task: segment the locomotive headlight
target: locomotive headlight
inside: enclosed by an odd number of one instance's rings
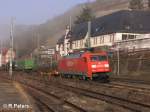
[[[96,68],[96,65],[92,65],[92,68]]]
[[[104,67],[109,67],[109,64],[105,64]]]

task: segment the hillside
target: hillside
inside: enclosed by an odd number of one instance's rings
[[[119,0],[119,3],[118,0],[96,0],[98,1],[88,4],[81,4],[73,8],[62,15],[53,19],[53,20],[48,21],[44,24],[40,25],[41,27],[39,28],[45,28],[51,32],[51,34],[49,33],[50,34],[48,40],[49,43],[47,44],[54,45],[55,45],[57,39],[60,38],[65,29],[66,25],[69,25],[69,19],[71,15],[72,19],[72,24],[73,22],[76,18],[77,15],[79,15],[83,7],[85,7],[87,5],[92,8],[94,15],[96,15],[96,17],[98,17],[114,12],[119,10],[128,9],[128,6],[129,0]],[[53,44],[50,40],[52,39],[55,40]]]
[[[120,1],[116,0],[96,0],[98,1],[88,4],[81,4],[73,8],[62,15],[58,17],[57,17],[53,20],[49,21],[42,25],[43,27],[47,25],[49,29],[49,31],[52,31],[52,35],[48,39],[47,43],[50,45],[55,45],[56,42],[58,38],[60,38],[65,29],[66,25],[69,25],[69,19],[71,15],[72,19],[72,23],[76,20],[76,16],[79,15],[83,7],[85,7],[87,5],[91,8],[95,16],[98,17],[111,13],[117,11],[121,10],[128,9],[129,0],[118,0]],[[56,29],[51,29],[51,28],[55,28]],[[54,41],[51,41],[52,40]]]
[[[94,15],[96,15],[96,17],[99,17],[113,12],[125,9],[128,9],[128,4],[130,0],[95,0],[97,1],[87,4],[89,3],[84,4],[80,4],[74,7],[68,11],[63,14],[52,19],[44,23],[39,25],[27,26],[22,25],[16,26],[15,33],[15,44],[16,48],[20,51],[22,51],[21,54],[21,55],[25,54],[22,52],[26,51],[24,52],[28,51],[28,53],[33,51],[38,45],[38,43],[41,44],[46,44],[51,46],[54,47],[57,41],[62,35],[64,32],[67,25],[69,25],[70,20],[69,20],[71,15],[72,19],[72,24],[76,17],[78,15],[79,15],[83,7],[84,7],[87,5],[92,8]]]

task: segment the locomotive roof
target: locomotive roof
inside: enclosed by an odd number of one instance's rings
[[[77,58],[81,57],[84,52],[80,52],[80,53],[71,54],[64,57],[67,58]]]
[[[80,52],[68,55],[63,58],[77,58],[81,57],[85,54],[92,55],[107,55],[107,53],[103,51],[98,53],[84,52]]]
[[[93,37],[108,34],[119,32],[124,33],[150,33],[150,21],[149,23],[150,17],[150,11],[135,11],[123,10],[105,16],[94,19],[91,23],[91,37]],[[79,24],[75,26],[72,30],[72,35],[71,40],[78,40],[82,39],[86,36],[88,29],[88,24],[87,22],[85,23]]]

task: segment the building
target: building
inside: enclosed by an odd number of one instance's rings
[[[1,62],[0,63],[3,65],[5,65],[10,62],[11,56],[11,50],[6,48],[7,49],[2,49]],[[12,56],[12,60],[14,60],[16,55],[15,52],[16,51],[13,51]]]
[[[65,36],[64,34],[58,41],[56,45],[56,51],[59,52],[60,55],[63,56],[68,55],[68,53],[72,52],[72,44],[71,39],[72,31],[71,33],[70,29],[68,25],[65,32]]]
[[[41,46],[39,50],[40,59],[50,59],[52,56],[53,55],[55,54],[55,49],[48,46]]]
[[[149,23],[150,17],[150,11],[137,11],[123,10],[101,17],[94,19],[96,20],[91,21],[90,47],[95,48],[100,48],[106,46],[107,46],[113,49],[118,49],[118,45],[117,47],[118,44],[120,48],[127,49],[139,49],[143,47],[150,48],[150,39],[147,42],[145,46],[144,43],[145,45],[144,41],[141,45],[141,40],[150,38],[150,21]],[[71,47],[67,48],[74,51],[77,50],[84,49],[86,48],[86,44],[88,37],[88,23],[81,23],[83,24],[76,25],[72,30],[71,36],[69,38],[70,41],[68,43]],[[64,48],[62,46],[61,53],[65,52],[64,51]],[[62,44],[63,44],[65,39],[60,38],[62,39]],[[132,45],[134,39],[135,46]],[[61,45],[58,42],[57,46]],[[61,49],[57,49],[58,51]]]

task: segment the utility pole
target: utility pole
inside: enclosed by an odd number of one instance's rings
[[[12,17],[11,21],[11,25],[10,34],[10,61],[9,65],[10,63],[9,70],[9,74],[12,79],[12,71],[13,73],[12,69],[13,55],[13,32],[14,22],[13,24],[14,21]]]
[[[37,36],[37,47],[39,51],[40,48],[40,37],[38,32],[36,36]]]
[[[72,29],[72,16],[70,16],[70,32]]]
[[[90,48],[91,46],[90,37],[91,39],[91,21],[89,21],[88,24],[88,34],[87,43],[87,47]]]
[[[120,59],[119,46],[119,41],[118,44],[118,48],[117,52],[118,62],[118,69],[117,74],[119,77],[120,73]]]
[[[37,61],[40,61],[41,57],[41,53],[40,44],[40,34],[38,33],[36,33],[36,40],[37,52]]]

